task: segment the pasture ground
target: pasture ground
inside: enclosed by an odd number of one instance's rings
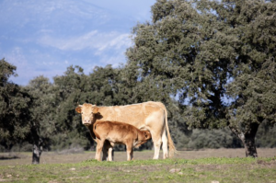
[[[163,160],[160,152],[160,160],[152,160],[153,155],[153,151],[135,151],[134,156],[135,160],[130,162],[126,162],[126,152],[114,152],[115,162],[98,162],[94,160],[95,152],[86,152],[71,154],[66,154],[55,152],[42,152],[41,161],[39,165],[31,165],[31,153],[0,153],[0,182],[42,182],[51,183],[74,182],[168,182],[203,182],[212,183],[235,182],[239,183],[244,182],[276,182],[276,148],[272,149],[258,149],[259,158],[244,158],[244,149],[211,149],[195,151],[179,151],[174,158]]]

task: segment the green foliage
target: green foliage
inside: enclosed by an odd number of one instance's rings
[[[33,98],[33,102],[31,106],[29,106],[29,110],[30,110],[32,115],[32,119],[30,121],[30,126],[31,128],[30,133],[27,140],[32,144],[35,144],[39,146],[43,146],[44,148],[49,149],[50,141],[50,139],[54,132],[55,132],[53,116],[54,111],[53,109],[54,97],[52,91],[52,87],[53,87],[48,78],[46,78],[43,76],[38,76],[29,82],[29,83],[25,88],[28,92]]]
[[[256,146],[259,147],[263,147],[272,148],[276,146],[276,125],[272,126],[272,127],[264,123],[262,124],[261,124],[257,134],[256,137]]]
[[[231,134],[230,130],[225,130],[227,129],[221,130],[201,130],[195,129],[197,130],[193,130],[193,132],[187,145],[186,145],[188,149],[193,149],[210,148],[214,149],[219,148],[233,148],[233,138],[231,135]]]
[[[91,138],[83,138],[86,137],[90,137],[88,132],[84,126],[81,122],[80,116],[76,114],[75,109],[81,102],[80,100],[82,100],[88,96],[86,92],[90,90],[87,77],[83,73],[83,68],[76,66],[70,66],[65,73],[65,75],[56,77],[54,79],[54,87],[55,105],[53,106],[54,114],[54,124],[56,132],[52,137],[52,148],[55,149],[68,148],[77,144],[82,145],[87,149],[89,148],[91,143],[93,143]]]
[[[104,68],[100,67],[95,67],[93,71],[89,76],[87,85],[91,88],[87,91],[87,95],[86,102],[87,101],[94,104],[99,105],[120,105],[123,101],[124,100],[120,94],[118,84],[120,81],[120,69],[114,69],[110,66],[112,65],[108,65]],[[80,102],[82,103],[85,102],[85,101]]]
[[[0,122],[0,144],[9,150],[16,143],[14,142],[19,142],[23,140],[28,134],[30,130],[29,120],[31,119],[30,110],[29,112],[29,107],[32,103],[32,99],[27,92],[27,91],[15,84],[9,81],[9,76],[16,76],[15,71],[16,67],[10,64],[3,59],[0,62]]]

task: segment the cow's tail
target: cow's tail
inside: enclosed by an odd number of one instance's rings
[[[165,120],[167,133],[168,139],[169,153],[169,157],[173,157],[174,155],[177,151],[175,147],[174,143],[171,137],[168,124],[167,115],[167,110],[165,106],[164,105],[165,115]]]

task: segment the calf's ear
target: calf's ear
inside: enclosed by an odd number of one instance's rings
[[[146,139],[150,139],[151,137],[151,135],[149,131],[144,131],[144,135]]]
[[[75,108],[75,110],[77,113],[81,113],[81,109],[82,105],[79,105],[79,106]]]

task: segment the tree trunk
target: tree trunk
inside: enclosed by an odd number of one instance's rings
[[[42,153],[42,147],[40,145],[34,144],[33,145],[33,153],[32,160],[32,164],[39,164],[40,160],[40,157]]]
[[[246,157],[258,157],[257,150],[255,143],[255,137],[259,126],[260,125],[256,123],[252,123],[251,122],[250,127],[246,132],[242,132],[237,129],[233,128],[234,127],[229,127],[233,133],[237,135],[242,142],[244,146],[245,150],[245,153]]]
[[[246,157],[258,157],[257,152],[256,146],[255,143],[255,135],[254,137],[250,135],[247,135],[246,133],[244,140],[243,144],[244,144],[245,149],[245,153]]]

